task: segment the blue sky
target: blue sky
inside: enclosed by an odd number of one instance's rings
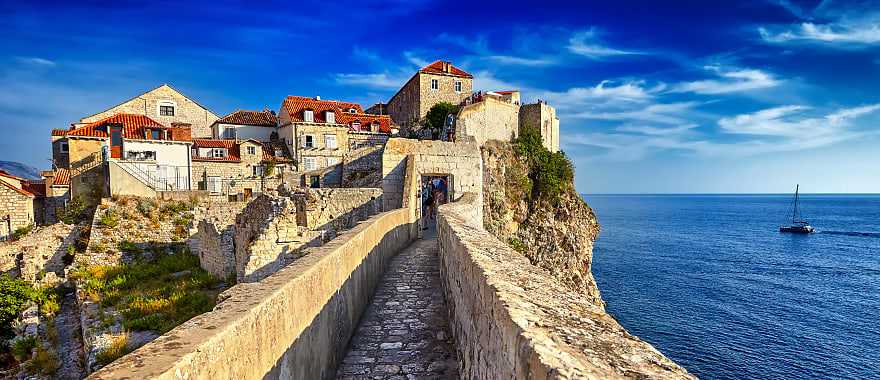
[[[285,95],[301,95],[357,101],[367,106],[387,99],[420,65],[444,58],[476,75],[475,88],[490,90],[520,89],[527,100],[545,99],[559,109],[563,147],[576,164],[578,191],[594,193],[788,192],[799,182],[807,192],[880,192],[880,4],[876,1],[815,1],[799,3],[779,0],[714,2],[700,1],[658,2],[440,2],[391,0],[378,2],[212,3],[142,2],[105,4],[85,1],[66,4],[3,1],[0,9],[4,49],[0,56],[0,126],[6,133],[0,144],[0,160],[18,161],[42,168],[49,166],[49,132],[167,82],[220,115],[239,109],[278,108]]]

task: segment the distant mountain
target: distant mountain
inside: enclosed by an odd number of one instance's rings
[[[41,178],[39,170],[35,168],[18,162],[6,161],[0,161],[0,170],[3,170],[9,173],[9,174],[28,179],[39,179]]]

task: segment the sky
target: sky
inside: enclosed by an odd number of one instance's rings
[[[25,2],[1,0],[0,15],[3,48],[0,53],[0,160],[17,161],[43,169],[50,167],[49,132],[166,83],[222,116],[237,109],[278,109],[285,95],[301,95],[359,102],[365,106],[388,99],[421,66],[442,58],[475,75],[475,90],[521,90],[524,101],[546,100],[559,111],[562,148],[575,164],[577,189],[585,193],[786,193],[798,183],[805,192],[880,193],[880,1],[705,1],[453,2],[389,0],[383,1],[209,2]]]

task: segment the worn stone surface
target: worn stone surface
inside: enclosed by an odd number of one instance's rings
[[[466,197],[460,202],[441,206],[438,221],[441,270],[445,297],[450,308],[450,324],[457,347],[462,378],[472,379],[507,378],[610,379],[638,378],[655,379],[685,379],[694,377],[648,344],[631,335],[598,305],[554,279],[549,272],[536,266],[485,230],[471,213],[476,195]]]
[[[539,129],[545,147],[552,152],[560,151],[560,141],[559,128],[560,122],[556,114],[555,108],[540,100],[539,102],[531,104],[524,104],[520,109],[520,128],[530,127]]]
[[[447,311],[440,285],[440,277],[436,238],[430,238],[417,241],[392,259],[373,296],[372,302],[362,317],[357,330],[350,343],[349,350],[337,372],[337,379],[389,378],[394,375],[412,379],[437,378],[458,378],[458,364],[447,321]]]
[[[35,224],[34,196],[25,194],[1,184],[0,185],[0,239],[6,240],[15,230],[25,227]],[[21,191],[21,186],[20,182],[4,177],[0,177],[0,181],[4,181]],[[9,216],[9,223],[5,220],[1,220]]]
[[[477,143],[482,146],[488,140],[510,141],[518,136],[520,105],[490,96],[485,96],[481,101],[462,107],[458,114],[455,131],[457,140],[465,135],[474,137]]]
[[[80,230],[77,226],[60,223],[47,226],[37,227],[18,241],[10,242],[0,242],[0,273],[8,273],[32,283],[42,282],[46,274],[51,272],[58,276],[64,277],[64,269],[72,258],[68,256],[68,247],[74,244],[79,235]]]

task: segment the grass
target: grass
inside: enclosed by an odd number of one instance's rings
[[[24,369],[31,374],[40,374],[46,376],[51,376],[55,374],[60,367],[60,364],[56,354],[48,350],[41,346],[38,346],[31,360],[24,364]]]
[[[88,206],[84,200],[80,197],[73,197],[61,212],[59,212],[58,217],[62,222],[69,225],[78,223],[88,217]]]
[[[99,366],[104,366],[134,350],[128,346],[128,334],[124,333],[123,335],[117,336],[107,348],[96,355],[96,361]]]
[[[527,247],[520,239],[516,238],[509,238],[508,241],[508,245],[516,251],[522,254],[526,252],[527,251]]]
[[[13,356],[17,361],[22,362],[29,360],[32,354],[33,349],[37,346],[38,342],[36,336],[30,336],[21,338],[14,341],[11,346],[10,350]]]
[[[10,240],[15,241],[19,240],[20,239],[29,233],[34,229],[34,225],[33,224],[29,224],[29,225],[19,228],[14,231],[10,237]]]
[[[119,223],[119,217],[117,213],[111,209],[107,209],[102,215],[99,220],[99,224],[104,228],[115,228]]]
[[[111,306],[120,312],[123,318],[123,325],[130,330],[149,330],[164,333],[194,316],[211,310],[216,302],[216,295],[213,289],[219,281],[200,267],[198,258],[182,249],[174,254],[156,252],[152,259],[148,260],[142,258],[132,263],[118,266],[92,266],[76,271],[73,275],[82,284],[82,288],[91,299],[99,300],[103,306]]]

